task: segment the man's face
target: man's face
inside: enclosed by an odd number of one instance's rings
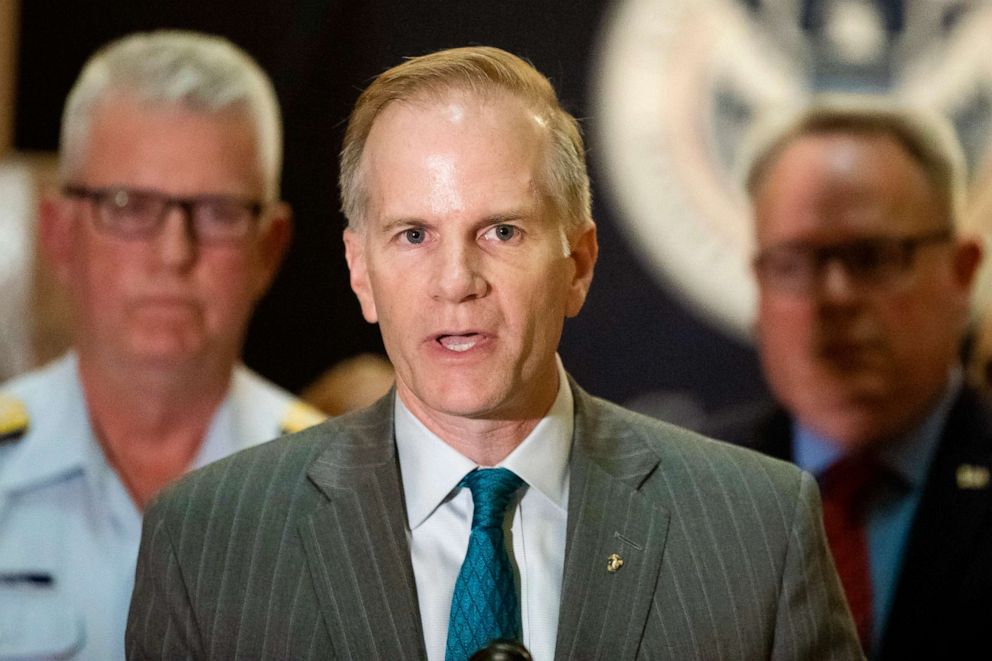
[[[807,290],[787,292],[759,273],[760,298],[757,333],[765,373],[776,396],[802,423],[852,449],[893,438],[921,422],[946,383],[966,321],[971,282],[980,254],[976,245],[968,241],[936,239],[919,245],[910,261],[890,277],[874,281],[858,276],[859,262],[866,270],[873,260],[866,256],[853,266],[836,257],[839,246],[855,246],[866,238],[926,236],[949,226],[945,209],[933,192],[923,170],[895,140],[885,135],[837,133],[802,136],[787,146],[770,166],[754,197],[759,255],[778,245],[805,245],[823,256]]]
[[[268,286],[281,257],[288,234],[288,210],[279,204],[244,244],[201,244],[189,233],[182,210],[171,207],[159,232],[147,238],[125,238],[95,226],[96,207],[90,200],[62,198],[42,206],[42,238],[60,276],[68,286],[76,314],[76,341],[81,353],[125,364],[167,368],[185,364],[228,366],[238,355],[247,321],[255,302]],[[181,108],[153,109],[128,98],[116,96],[97,107],[82,162],[70,183],[87,188],[123,187],[155,191],[174,197],[229,195],[256,200],[263,198],[263,181],[250,121],[231,115],[202,115]]]
[[[386,349],[396,369],[398,392],[406,405],[426,423],[447,418],[523,420],[541,417],[551,405],[558,386],[555,358],[564,318],[578,313],[587,293],[596,252],[595,229],[591,224],[571,240],[571,255],[564,255],[560,229],[545,200],[539,180],[548,142],[547,132],[518,99],[506,94],[493,94],[482,99],[455,92],[442,100],[391,104],[376,120],[364,149],[363,166],[369,205],[363,229],[344,233],[352,284],[368,322],[379,322]]]

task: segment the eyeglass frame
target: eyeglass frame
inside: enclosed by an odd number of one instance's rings
[[[198,243],[213,245],[239,245],[245,243],[257,228],[264,211],[268,205],[260,200],[220,194],[212,194],[186,197],[169,195],[156,190],[118,186],[93,188],[75,184],[62,185],[61,191],[64,196],[88,201],[93,205],[95,225],[98,229],[110,235],[130,240],[146,240],[156,236],[161,232],[170,209],[180,208],[188,232]],[[212,202],[230,204],[247,212],[248,221],[242,234],[230,237],[205,237],[196,221],[198,206]],[[108,204],[113,198],[122,193],[128,196],[138,195],[162,205],[155,222],[137,231],[123,231],[111,222],[107,222],[107,213],[114,211]]]
[[[953,241],[956,235],[951,226],[913,235],[895,236],[872,236],[824,245],[816,245],[806,241],[785,242],[757,251],[751,263],[758,280],[777,291],[804,295],[813,290],[827,265],[834,261],[838,261],[849,278],[859,285],[865,287],[877,287],[889,285],[897,278],[910,270],[920,249],[929,245]],[[767,264],[774,251],[790,250],[803,256],[804,277],[795,279],[795,284],[787,285],[781,277],[776,283],[773,276],[769,278]],[[872,247],[881,255],[887,250],[891,261],[888,265],[881,264],[865,268],[860,273],[857,266],[852,267],[853,251]],[[870,273],[871,268],[878,273]]]

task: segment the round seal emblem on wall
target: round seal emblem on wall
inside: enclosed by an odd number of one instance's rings
[[[957,0],[617,0],[606,14],[594,61],[592,142],[597,155],[601,187],[634,250],[657,278],[718,327],[743,337],[749,333],[757,297],[749,266],[753,247],[748,205],[740,183],[741,153],[751,128],[774,114],[799,110],[821,91],[879,94],[945,114],[952,120],[964,145],[971,172],[972,188],[965,227],[986,229],[992,210],[992,169],[989,157],[992,129],[992,65],[987,34],[992,34],[992,2]]]

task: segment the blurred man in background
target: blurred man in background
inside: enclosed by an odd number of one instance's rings
[[[129,36],[102,49],[86,64],[65,105],[60,144],[61,196],[44,200],[40,210],[40,243],[74,307],[74,347],[62,360],[3,385],[0,424],[0,657],[122,659],[125,620],[132,584],[143,508],[154,493],[187,470],[318,420],[320,415],[238,363],[251,310],[272,281],[290,238],[290,211],[279,199],[281,128],[278,105],[269,79],[246,54],[223,39],[191,33],[162,32]]]
[[[955,231],[963,202],[963,156],[950,128],[934,118],[864,104],[831,102],[815,107],[787,127],[766,136],[751,163],[747,183],[756,222],[757,252],[754,264],[760,291],[757,338],[765,375],[781,408],[754,424],[715,433],[792,461],[819,476],[827,534],[865,648],[874,659],[965,658],[968,650],[984,648],[985,629],[992,616],[992,494],[988,480],[992,462],[992,414],[986,402],[964,384],[959,355],[969,316],[970,293],[981,255],[979,244]]]

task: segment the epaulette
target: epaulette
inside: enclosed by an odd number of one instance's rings
[[[27,431],[29,424],[29,418],[27,410],[23,403],[19,400],[4,394],[0,394],[0,444],[12,442],[21,438]]]
[[[289,405],[285,414],[280,424],[280,433],[285,434],[297,432],[319,423],[327,419],[327,415],[322,412],[313,406],[301,400],[296,400]]]

